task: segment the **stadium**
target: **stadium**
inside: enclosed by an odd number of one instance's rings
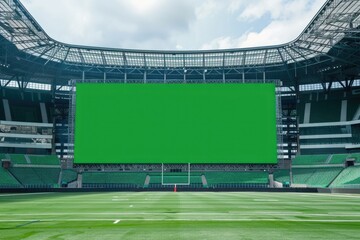
[[[266,237],[270,239],[358,239],[360,226],[360,114],[360,2],[356,0],[328,0],[296,39],[287,43],[273,46],[212,50],[143,50],[95,47],[67,44],[51,38],[19,0],[0,0],[0,157],[1,161],[0,174],[0,235],[6,239],[80,239],[86,237],[93,239],[257,239]]]

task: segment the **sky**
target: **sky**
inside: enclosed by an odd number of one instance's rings
[[[49,35],[56,40],[66,43],[80,45],[135,49],[168,50],[223,49],[275,45],[289,42],[298,37],[326,1],[327,0],[100,0],[20,0]]]

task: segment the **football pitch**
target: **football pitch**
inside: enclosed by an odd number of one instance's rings
[[[208,192],[204,193],[188,192],[142,192],[138,193],[110,192],[108,193],[51,193],[29,194],[0,194],[0,239],[79,239],[83,240],[98,239],[168,239],[172,240],[181,239],[292,239],[360,239],[360,195],[351,195],[296,193],[222,192],[216,193]]]

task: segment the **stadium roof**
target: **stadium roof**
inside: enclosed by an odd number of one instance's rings
[[[116,69],[125,68],[172,69],[185,69],[192,68],[207,69],[216,68],[220,69],[243,68],[260,68],[265,69],[279,67],[305,62],[318,61],[321,57],[346,63],[351,55],[338,52],[334,54],[328,53],[335,48],[343,48],[338,45],[344,38],[351,39],[359,39],[358,35],[360,23],[360,0],[328,0],[300,35],[294,40],[288,43],[274,46],[221,50],[181,51],[139,50],[105,48],[73,45],[60,42],[51,38],[24,7],[19,0],[0,0],[0,35],[17,48],[19,57],[45,66],[50,63],[60,65],[65,68],[77,71],[86,68]]]

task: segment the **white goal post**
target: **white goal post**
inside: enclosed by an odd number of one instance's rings
[[[169,169],[168,168],[164,163],[162,163],[161,174],[161,184],[164,186],[189,186],[191,183],[191,164],[189,163],[186,165],[185,163],[184,165],[187,166],[187,176],[184,176],[184,178],[187,177],[187,182],[164,182],[164,172],[166,178],[166,174]],[[177,172],[171,172],[173,174]],[[167,165],[170,166],[172,165]]]

